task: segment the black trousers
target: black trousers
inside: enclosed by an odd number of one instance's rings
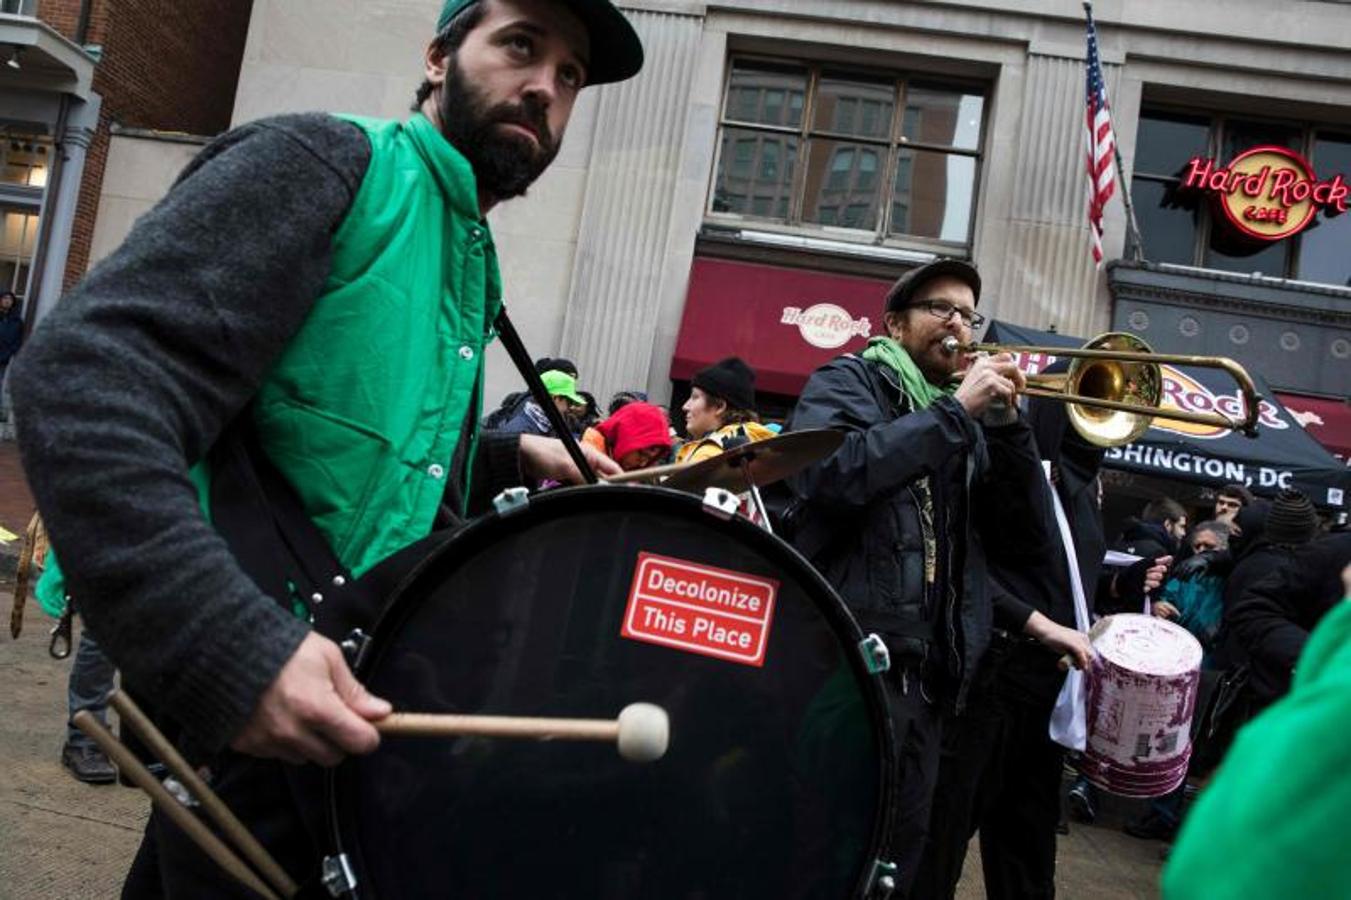
[[[890,794],[890,824],[885,858],[897,865],[897,891],[892,895],[899,900],[912,896],[911,887],[918,873],[929,825],[935,787],[938,779],[943,723],[938,705],[927,700],[916,676],[910,673],[904,688],[898,672],[888,673],[887,696],[897,750],[898,761]],[[914,892],[913,897],[922,898],[923,894]]]
[[[1060,810],[1059,792],[1064,750],[1049,739],[1048,724],[1054,697],[1040,703],[1011,690],[995,677],[979,685],[964,713],[946,722],[935,796],[924,852],[912,896],[918,900],[942,900],[954,897],[971,837],[979,831],[986,895],[993,900],[1055,897],[1056,826]]]
[[[321,850],[315,835],[321,834],[322,774],[315,766],[289,772],[281,762],[228,754],[210,786],[291,877],[301,885],[301,898],[325,896],[318,884]],[[180,829],[156,808],[148,819],[145,835],[130,868],[121,895],[124,900],[250,900],[257,896],[223,871]]]

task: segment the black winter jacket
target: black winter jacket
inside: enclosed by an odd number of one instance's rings
[[[1122,534],[1112,549],[1142,557],[1140,561],[1126,568],[1117,570],[1108,578],[1108,583],[1100,587],[1096,601],[1096,612],[1100,615],[1120,613],[1141,613],[1144,609],[1144,582],[1146,573],[1158,556],[1179,556],[1179,542],[1170,536],[1161,523],[1148,523],[1130,517],[1125,523]]]
[[[832,456],[805,469],[790,482],[799,500],[792,523],[793,542],[836,588],[864,629],[882,634],[892,651],[892,670],[922,673],[924,685],[940,692],[960,710],[976,666],[990,639],[992,612],[986,569],[986,552],[1009,558],[1046,551],[1051,513],[1031,432],[1022,420],[986,431],[952,397],[941,398],[925,410],[915,410],[891,370],[849,354],[833,360],[812,374],[789,421],[788,429],[834,428],[846,432],[845,442]]]
[[[1286,564],[1246,587],[1229,612],[1229,624],[1250,658],[1251,674],[1250,687],[1257,702],[1263,707],[1288,692],[1294,667],[1311,632],[1326,613],[1342,600],[1343,592],[1340,573],[1351,561],[1351,533],[1342,533],[1323,538],[1296,550]]]
[[[1094,594],[1102,568],[1106,544],[1097,495],[1097,479],[1105,450],[1090,444],[1070,427],[1064,404],[1048,400],[1032,399],[1027,408],[1026,419],[1033,432],[1040,457],[1052,464],[1054,488],[1064,509],[1089,613],[1093,612]],[[1063,541],[1052,508],[1049,538],[1043,554],[1029,553],[1011,561],[993,555],[990,561],[990,577],[994,599],[995,623],[1018,636],[1034,610],[1063,626],[1076,627],[1073,591]],[[1066,677],[1056,664],[1058,655],[1029,638],[1015,638],[998,671],[985,676],[997,681],[1001,697],[1031,702],[1049,711]]]

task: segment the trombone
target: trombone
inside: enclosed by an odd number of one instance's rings
[[[1240,432],[1249,437],[1256,437],[1261,398],[1251,377],[1241,365],[1226,357],[1155,354],[1143,340],[1128,333],[1108,332],[1093,339],[1079,349],[1055,347],[989,344],[962,344],[954,337],[948,336],[941,344],[948,353],[1040,353],[1074,360],[1065,374],[1028,376],[1026,394],[1067,403],[1070,422],[1077,432],[1091,443],[1103,447],[1119,446],[1137,440],[1151,425],[1155,418],[1215,426]],[[1159,411],[1163,399],[1161,367],[1165,364],[1221,369],[1235,380],[1243,397],[1244,417],[1237,419],[1220,412]]]

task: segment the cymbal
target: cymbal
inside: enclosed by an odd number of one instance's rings
[[[734,492],[746,491],[751,483],[763,487],[793,475],[815,462],[829,456],[844,442],[844,434],[838,431],[819,429],[784,434],[761,441],[744,444],[708,459],[680,467],[662,482],[663,486],[691,492],[700,493],[709,487],[718,487]]]

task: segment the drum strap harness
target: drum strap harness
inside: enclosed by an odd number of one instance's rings
[[[435,531],[382,561],[356,580],[340,562],[323,534],[306,513],[294,489],[261,449],[250,412],[246,410],[231,424],[214,447],[211,504],[213,524],[226,541],[240,565],[261,590],[313,624],[319,633],[341,643],[354,667],[364,639],[355,633],[369,634],[390,596],[416,565],[435,546],[446,540],[453,529]]]
[[[435,531],[387,557],[355,580],[341,563],[326,538],[307,513],[296,491],[262,450],[251,409],[246,409],[229,425],[212,450],[213,475],[210,502],[213,522],[243,569],[263,591],[312,623],[318,632],[340,643],[355,668],[363,645],[389,598],[431,550],[449,538],[456,526]],[[586,481],[595,484],[596,476],[552,401],[503,306],[493,322],[499,338]]]

